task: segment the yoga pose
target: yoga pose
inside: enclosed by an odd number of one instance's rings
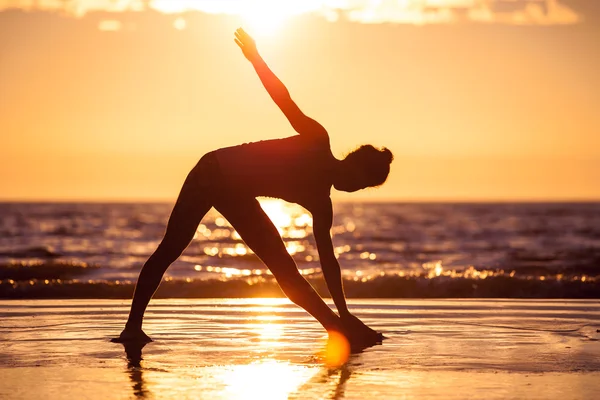
[[[254,41],[242,28],[235,31],[235,41],[254,68],[268,93],[287,118],[298,135],[282,139],[270,140],[219,149],[203,156],[187,177],[169,219],[164,237],[157,249],[143,266],[136,286],[129,317],[124,330],[114,342],[151,341],[142,329],[143,315],[166,270],[188,246],[205,214],[214,207],[228,220],[250,249],[263,261],[273,274],[285,295],[317,319],[328,332],[338,332],[344,335],[354,347],[364,347],[381,341],[382,336],[367,326],[349,312],[344,295],[340,267],[335,256],[330,233],[333,215],[330,193],[331,187],[348,192],[381,185],[387,178],[393,157],[388,148],[380,150],[365,144],[339,161],[332,155],[327,132],[319,123],[305,115],[291,98],[287,89],[269,68],[258,52]],[[324,277],[338,312],[334,313],[299,272],[276,229],[255,198],[259,196],[268,196],[299,204],[311,213],[313,218],[313,230]]]

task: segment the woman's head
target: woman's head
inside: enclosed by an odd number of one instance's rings
[[[390,165],[393,160],[393,156],[390,150],[386,148],[378,149],[371,145],[363,145],[349,154],[340,162],[340,166],[334,182],[334,187],[339,190],[352,192],[369,187],[374,187],[379,186],[385,182],[388,176],[390,169]]]

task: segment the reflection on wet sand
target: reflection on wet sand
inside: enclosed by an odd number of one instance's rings
[[[317,369],[309,366],[296,365],[286,362],[267,358],[245,365],[227,366],[216,377],[225,384],[224,397],[228,399],[261,399],[268,400],[285,399],[293,392],[297,390],[315,374]]]
[[[142,357],[142,350],[146,343],[123,343],[126,354],[127,362],[127,370],[129,378],[132,383],[134,397],[143,398],[148,394],[144,384],[143,373],[143,369],[141,365]]]
[[[345,395],[345,389],[346,383],[349,379],[355,367],[352,363],[352,358],[356,358],[359,356],[353,355],[349,363],[347,363],[338,368],[332,368],[324,367],[315,374],[307,381],[295,391],[288,396],[288,399],[302,399],[306,397],[336,400],[343,399]],[[314,393],[315,388],[320,388],[320,393]],[[309,392],[311,395],[307,396]]]
[[[263,316],[255,316],[251,321],[244,325],[249,329],[251,335],[254,335],[260,343],[260,346],[268,350],[269,346],[280,346],[286,344],[281,340],[284,332],[282,324],[278,323],[273,316]]]
[[[330,336],[322,351],[318,352],[310,364],[297,364],[268,357],[262,358],[245,364],[208,367],[200,373],[198,378],[208,375],[214,377],[214,386],[223,388],[220,394],[222,399],[257,399],[268,400],[304,398],[305,392],[311,392],[319,398],[340,399],[344,397],[344,386],[352,374],[348,362],[356,361],[360,354],[353,354],[349,361],[348,354],[349,349],[341,348],[340,337]],[[166,386],[175,383],[169,375],[153,375],[153,378],[166,378],[169,383],[147,382],[144,377],[145,368],[142,364],[142,350],[148,343],[130,342],[122,344],[126,354],[127,365],[125,371],[132,385],[133,395],[137,398],[155,397],[148,388],[149,385]],[[283,326],[275,322],[259,322],[272,320],[269,316],[261,316],[258,323],[245,324],[259,338],[261,346],[267,354],[270,346],[285,346],[284,340],[280,340],[283,332]],[[341,350],[342,354],[334,354]],[[323,393],[313,393],[320,390]],[[343,365],[335,365],[336,362]]]
[[[352,311],[388,337],[382,344],[353,355],[339,367],[327,367],[325,355],[327,333],[310,316],[282,299],[177,300],[171,299],[152,302],[145,319],[145,328],[155,341],[143,346],[123,346],[108,341],[120,332],[129,310],[129,301],[104,300],[0,301],[0,399],[160,399],[164,398],[225,400],[240,399],[401,399],[410,400],[440,398],[456,400],[468,397],[495,400],[510,398],[556,400],[596,398],[600,385],[600,307],[597,301],[503,300],[353,300],[350,305]]]

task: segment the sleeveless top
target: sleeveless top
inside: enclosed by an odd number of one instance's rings
[[[298,135],[287,138],[268,140],[219,149],[214,152],[218,162],[224,186],[234,194],[242,194],[254,197],[262,196],[279,198],[288,201],[297,203],[307,199],[311,199],[324,196],[329,197],[332,181],[332,174],[336,159],[331,153],[328,137],[324,136],[319,138]]]

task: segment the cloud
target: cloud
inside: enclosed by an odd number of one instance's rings
[[[145,7],[150,7],[166,13],[174,13],[192,10],[214,13],[241,14],[252,8],[267,13],[275,6],[280,10],[282,3],[293,14],[313,12],[323,16],[332,21],[343,18],[362,23],[390,23],[423,25],[428,24],[446,24],[479,23],[519,25],[555,25],[576,24],[582,20],[581,16],[564,4],[563,0],[287,0],[283,3],[279,0],[154,0],[150,1],[134,0],[74,0],[69,2],[54,0],[39,0],[35,3],[39,8],[61,10],[77,16],[96,10],[113,11],[139,10]],[[19,6],[31,9],[31,1],[0,0],[0,8]]]
[[[553,25],[574,24],[581,21],[581,16],[558,0],[406,0],[402,1],[364,1],[356,4],[346,12],[351,20],[366,23],[397,23],[422,24],[443,23],[447,24],[458,23],[489,23],[519,25]]]

